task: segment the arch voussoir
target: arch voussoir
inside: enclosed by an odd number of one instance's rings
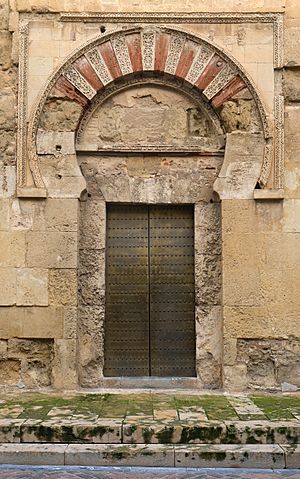
[[[84,109],[94,100],[97,95],[116,84],[122,79],[134,78],[138,75],[147,77],[149,74],[183,82],[187,86],[202,95],[204,101],[217,112],[220,107],[227,101],[242,90],[247,90],[255,102],[262,121],[262,130],[266,139],[270,136],[267,116],[259,95],[255,90],[251,79],[247,77],[241,66],[219,48],[204,40],[187,33],[169,28],[158,28],[149,27],[145,28],[118,31],[108,35],[99,37],[75,52],[52,76],[45,91],[57,91],[66,98],[79,104]],[[41,102],[48,98],[44,95],[33,114],[29,127],[30,137],[34,142],[38,127],[38,116],[41,112],[42,108]],[[31,163],[36,167],[37,157],[34,144],[31,144]],[[53,88],[49,89],[50,83]]]

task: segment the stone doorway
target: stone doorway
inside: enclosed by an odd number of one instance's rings
[[[223,160],[223,147],[220,135],[199,102],[169,85],[158,85],[149,81],[128,88],[113,95],[98,105],[88,119],[83,119],[77,143],[77,153],[80,166],[87,183],[87,194],[81,203],[81,221],[79,287],[79,334],[80,380],[82,386],[90,387],[108,384],[105,371],[105,345],[107,283],[105,279],[105,270],[108,266],[106,236],[106,208],[108,203],[160,205],[193,205],[195,245],[194,329],[196,337],[192,348],[195,352],[196,384],[200,387],[221,387],[222,331],[221,296],[221,247],[220,202],[213,192],[213,185],[219,173]]]
[[[121,377],[125,376],[188,377],[195,376],[194,262],[194,205],[151,205],[107,204],[106,250],[106,287],[104,375]]]

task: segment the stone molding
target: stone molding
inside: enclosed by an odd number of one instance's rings
[[[243,88],[247,88],[255,102],[261,117],[265,139],[272,142],[272,132],[263,102],[253,83],[241,65],[225,51],[213,44],[186,31],[163,27],[130,28],[126,30],[117,30],[90,40],[67,57],[62,66],[56,69],[38,98],[31,114],[26,137],[26,107],[25,94],[27,90],[28,34],[29,28],[23,24],[20,30],[20,78],[19,111],[18,146],[18,189],[28,186],[26,175],[27,164],[26,153],[36,189],[44,190],[44,183],[40,172],[38,158],[36,151],[36,138],[40,115],[53,86],[63,90],[65,95],[86,107],[97,93],[88,80],[76,67],[76,62],[82,59],[86,61],[101,85],[98,91],[104,89],[104,82],[91,58],[91,53],[97,51],[101,59],[100,63],[115,81],[122,77],[127,81],[126,74],[136,73],[138,68],[134,63],[130,54],[130,36],[140,36],[139,46],[144,70],[151,69],[156,57],[160,34],[168,37],[168,42],[175,46],[168,49],[161,72],[185,82],[193,78],[193,82],[189,82],[191,87],[198,87],[206,99],[211,101],[212,107],[216,101],[217,107]],[[215,22],[219,19],[221,23],[232,23],[230,18],[234,18],[234,23],[247,21],[248,17],[254,21],[272,22],[277,25],[282,16],[278,14],[229,16],[225,13],[218,17],[202,14],[202,24],[208,19]],[[265,187],[267,174],[270,170],[270,151],[266,147],[262,168],[262,175],[259,181]],[[198,73],[193,75],[193,69],[197,69],[202,51],[206,62]],[[74,21],[74,16],[68,14],[60,16],[62,20]],[[275,129],[282,129],[282,122],[275,117]],[[190,60],[187,71],[180,73],[182,65]],[[200,17],[191,14],[190,21],[196,22]],[[127,17],[138,21],[139,17],[131,14]],[[189,42],[192,46],[187,53],[185,46]],[[275,149],[275,163],[280,149]],[[183,21],[186,17],[177,15],[177,19]],[[83,15],[81,21],[85,21],[90,17]],[[152,59],[145,58],[152,52]],[[208,60],[207,51],[212,52]],[[115,14],[105,14],[109,18]],[[191,51],[198,50],[193,53],[191,62]],[[155,14],[151,14],[154,23]],[[113,55],[115,64],[111,64]],[[173,15],[168,21],[173,21]],[[120,74],[116,73],[119,68]]]
[[[60,15],[60,21],[65,22],[76,22],[93,23],[97,22],[108,23],[129,23],[137,24],[141,23],[168,24],[178,24],[182,23],[191,24],[228,24],[251,23],[269,23],[273,24],[274,34],[274,68],[281,68],[283,65],[283,16],[282,12],[274,13],[248,13],[226,12],[217,12],[211,13],[207,12],[191,13],[178,12],[180,13],[148,12],[117,13],[109,12],[101,13],[64,13]]]

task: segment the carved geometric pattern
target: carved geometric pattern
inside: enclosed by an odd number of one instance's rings
[[[107,68],[105,63],[102,59],[100,53],[97,48],[95,48],[85,53],[86,57],[95,71],[99,77],[103,85],[107,85],[109,83],[113,80]]]
[[[185,36],[176,34],[172,34],[171,37],[168,54],[165,68],[165,72],[169,74],[174,75],[179,61],[182,50],[185,40]]]
[[[143,69],[146,70],[153,70],[154,68],[155,52],[155,32],[153,31],[146,31],[142,33],[142,49]]]
[[[88,82],[76,69],[75,67],[71,66],[69,69],[64,72],[65,79],[66,77],[80,92],[86,96],[89,100],[93,98],[97,92]]]
[[[118,35],[113,38],[112,43],[116,57],[120,66],[123,75],[129,74],[133,71],[131,62],[125,38],[125,35]]]
[[[243,88],[247,88],[255,103],[260,114],[265,138],[270,138],[272,134],[263,103],[252,81],[239,63],[218,47],[189,33],[168,28],[153,27],[139,28],[118,31],[100,36],[76,51],[52,76],[42,94],[29,123],[29,148],[31,159],[36,171],[37,159],[35,147],[35,136],[37,131],[39,118],[45,101],[53,87],[59,82],[61,87],[63,77],[71,83],[63,85],[64,95],[77,102],[84,108],[96,94],[94,70],[101,81],[101,86],[98,91],[105,91],[109,84],[115,84],[116,92],[124,82],[123,76],[129,74],[133,77],[143,71],[155,72],[155,64],[161,78],[171,77],[178,82],[178,88],[182,83],[182,78],[188,84],[199,90],[200,94],[204,90],[204,96],[213,108],[217,108]],[[77,64],[85,65],[84,76],[76,68]],[[86,64],[84,58],[88,60],[94,71],[90,70]],[[138,52],[140,58],[135,61],[133,52]],[[76,90],[71,89],[72,84]]]
[[[195,84],[195,83],[206,66],[214,54],[214,52],[213,52],[207,48],[201,46],[196,57],[195,58],[188,73],[186,77],[186,80],[190,83]]]
[[[209,86],[203,91],[203,93],[209,100],[215,96],[219,91],[225,87],[234,76],[235,73],[229,65],[227,64],[217,75],[214,79],[214,80],[210,82]]]

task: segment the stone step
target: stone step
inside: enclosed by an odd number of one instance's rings
[[[66,465],[89,466],[134,466],[157,467],[166,467],[229,468],[251,468],[274,469],[295,468],[300,466],[300,446],[291,446],[271,444],[217,445],[206,444],[182,445],[162,445],[158,444],[144,445],[72,444],[0,444],[0,463],[18,465]]]
[[[66,443],[109,444],[252,444],[300,444],[300,421],[292,421],[203,421],[196,419],[187,421],[171,420],[155,420],[143,417],[133,417],[125,420],[101,419],[88,421],[84,420],[55,419],[44,421],[30,419],[24,420],[20,419],[0,420],[0,443]]]

